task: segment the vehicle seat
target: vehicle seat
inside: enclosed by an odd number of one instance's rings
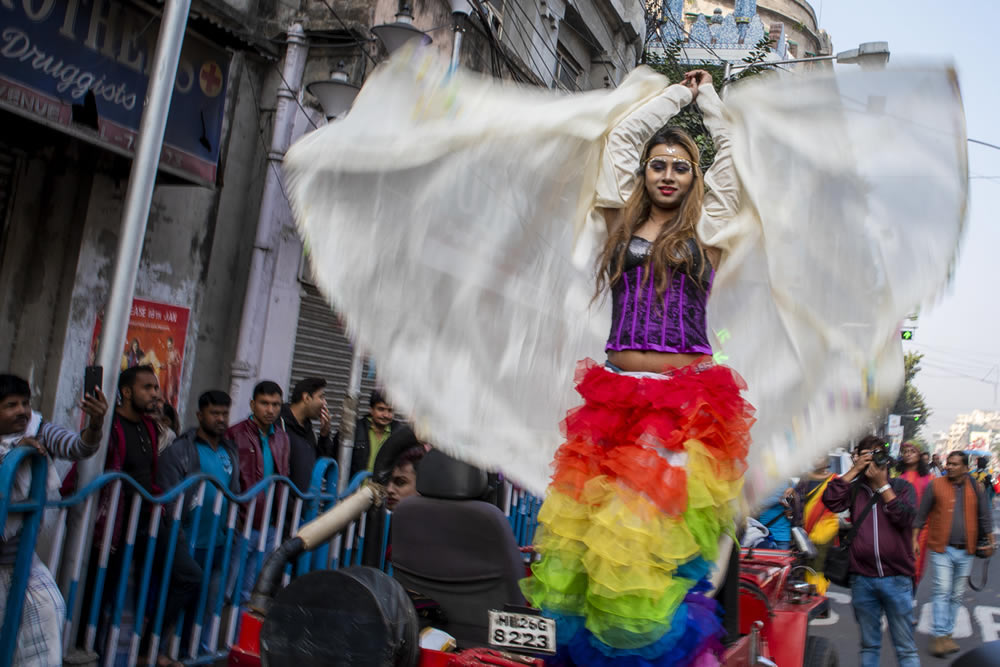
[[[442,628],[464,644],[485,644],[487,639],[489,609],[503,609],[506,604],[525,605],[518,583],[525,573],[523,562],[507,517],[494,505],[479,499],[488,491],[487,473],[433,449],[421,460],[417,477],[417,495],[402,500],[392,514],[391,533],[393,576],[406,588],[420,593],[438,602],[448,618],[448,625]]]

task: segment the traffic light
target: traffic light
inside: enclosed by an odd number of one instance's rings
[[[905,329],[901,331],[901,336],[903,340],[913,340],[913,330]]]

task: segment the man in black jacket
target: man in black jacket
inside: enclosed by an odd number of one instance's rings
[[[366,470],[372,473],[378,452],[389,437],[402,423],[394,420],[394,411],[381,392],[377,389],[372,391],[369,402],[370,410],[368,415],[357,420],[354,436],[353,451],[351,461],[350,477],[353,478],[358,473]],[[334,449],[339,448],[340,436],[339,431],[334,438]]]
[[[305,378],[296,384],[291,394],[291,402],[282,406],[281,418],[290,443],[290,479],[303,494],[309,491],[312,473],[317,459],[322,456],[336,458],[336,454],[330,434],[331,422],[325,399],[326,380],[319,378]],[[319,419],[319,439],[314,433],[312,419]]]

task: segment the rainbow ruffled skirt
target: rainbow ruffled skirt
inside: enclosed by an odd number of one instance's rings
[[[721,650],[722,627],[717,603],[704,594],[711,565],[718,556],[718,541],[724,531],[730,531],[746,465],[754,408],[739,395],[746,384],[734,371],[704,358],[685,368],[649,378],[616,373],[587,358],[577,367],[576,384],[585,404],[569,412],[563,424],[566,441],[556,453],[552,481],[540,513],[535,545],[542,558],[533,566],[533,576],[521,582],[527,600],[557,621],[558,653],[553,663],[571,665],[714,665]]]

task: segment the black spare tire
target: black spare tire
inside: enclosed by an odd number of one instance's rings
[[[419,626],[414,606],[402,585],[379,570],[366,567],[350,567],[335,571],[315,571],[298,578],[275,596],[261,630],[261,656],[264,667],[293,665],[299,667],[346,665],[357,667],[416,667],[419,657],[418,634]]]

